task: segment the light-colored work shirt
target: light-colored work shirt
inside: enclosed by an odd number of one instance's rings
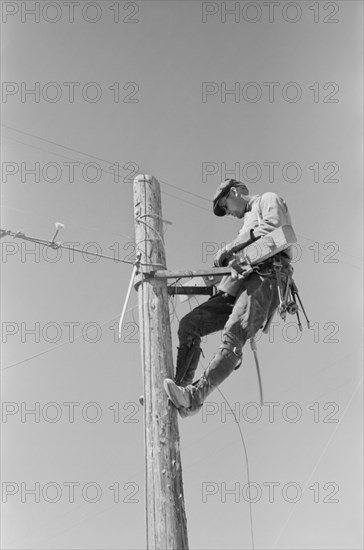
[[[272,192],[267,192],[261,195],[257,195],[253,196],[247,205],[243,220],[243,224],[236,239],[227,245],[227,248],[233,247],[248,241],[250,237],[250,231],[253,230],[255,236],[265,236],[276,229],[285,225],[292,225],[288,208],[283,198]],[[218,290],[225,292],[235,296],[240,286],[238,282],[233,280],[230,276],[225,276],[218,286]],[[283,251],[292,259],[292,253],[289,247]]]

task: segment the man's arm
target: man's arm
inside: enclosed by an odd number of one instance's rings
[[[291,224],[287,206],[284,200],[275,193],[271,192],[267,192],[262,195],[260,201],[260,214],[259,225],[254,230],[254,234],[257,236],[263,236],[284,225]]]
[[[254,236],[256,237],[265,235],[282,226],[290,223],[288,209],[284,200],[275,193],[271,192],[267,192],[262,195],[259,202],[259,222],[258,226],[253,229]],[[236,252],[239,248],[250,240],[251,236],[251,231],[247,231],[240,234],[232,241],[226,245],[226,249],[232,253]]]
[[[232,241],[217,253],[214,264],[218,266],[222,266],[229,260],[231,256],[251,240],[252,236],[258,237],[263,236],[282,226],[290,223],[290,219],[287,206],[283,199],[273,192],[267,192],[262,195],[259,202],[259,225],[251,231],[242,232]]]

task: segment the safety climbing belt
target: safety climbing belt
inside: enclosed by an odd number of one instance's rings
[[[293,279],[293,269],[288,265],[282,278],[282,270],[284,266],[279,255],[273,257],[273,269],[276,275],[279,300],[279,304],[275,310],[270,314],[263,327],[263,332],[267,333],[276,310],[285,322],[287,313],[292,315],[296,314],[297,318],[297,323],[300,331],[302,332],[302,326],[299,313],[298,301],[306,320],[307,326],[310,329],[310,323],[298,292],[298,289]],[[260,405],[264,404],[263,390],[259,363],[257,351],[257,345],[253,336],[250,340],[250,345],[253,352],[257,371],[260,397]],[[252,269],[263,276],[265,275],[259,271],[259,266]],[[285,278],[285,282],[281,279]]]
[[[292,277],[293,273],[292,267],[288,270],[288,274],[285,274],[286,278],[286,284],[284,285],[282,281],[281,272],[283,265],[280,258],[273,258],[273,267],[276,273],[278,285],[278,291],[280,303],[279,302],[278,311],[282,319],[285,321],[287,313],[297,316],[297,321],[300,331],[302,331],[302,325],[300,320],[298,303],[297,302],[297,298],[306,320],[307,326],[310,329],[310,322],[308,318],[298,292],[298,289]]]

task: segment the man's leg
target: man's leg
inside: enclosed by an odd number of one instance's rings
[[[223,329],[233,309],[235,298],[224,293],[219,293],[214,296],[194,309],[181,319],[178,330],[179,344],[177,355],[176,370],[174,382],[170,379],[165,379],[179,387],[183,388],[191,384],[194,378],[202,351],[200,345],[202,337],[213,333]],[[140,395],[139,402],[144,405],[144,397]]]
[[[186,387],[179,386],[169,378],[164,381],[164,387],[173,404],[177,407],[181,416],[190,416],[198,412],[207,396],[231,374],[241,361],[241,355],[222,345],[210,364],[200,379],[193,384]]]
[[[174,380],[177,385],[184,387],[192,383],[199,362],[200,356],[202,351],[200,345],[202,337],[213,333],[223,329],[233,309],[235,298],[224,294],[217,294],[193,310],[180,320],[178,335],[180,344],[178,348],[175,379]]]
[[[196,337],[189,343],[181,344],[178,348],[176,366],[176,372],[174,380],[177,385],[184,387],[192,383],[193,381],[194,375],[197,368],[202,350],[200,346],[201,341],[201,337]]]
[[[243,289],[236,301],[232,312],[225,326],[222,339],[223,343],[202,377],[197,383],[184,389],[180,388],[166,381],[165,388],[175,406],[180,410],[181,416],[188,416],[197,413],[207,396],[229,376],[241,361],[241,350],[247,340],[255,335],[263,324],[274,302],[278,302],[277,284],[274,277],[262,277],[254,273],[246,281]]]

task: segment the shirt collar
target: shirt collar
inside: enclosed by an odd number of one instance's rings
[[[246,207],[245,212],[248,212],[252,210],[252,207],[255,202],[255,201],[259,199],[260,195],[253,195],[250,200],[247,204]]]

